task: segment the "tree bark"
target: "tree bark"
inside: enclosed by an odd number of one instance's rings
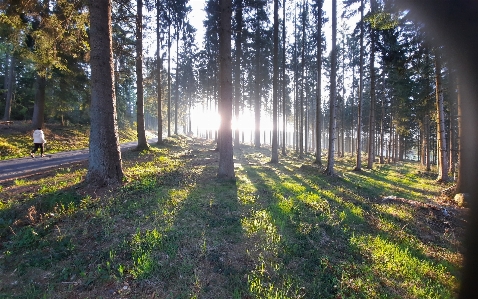
[[[298,72],[298,49],[297,19],[297,15],[296,10],[297,4],[294,7],[294,39],[293,60],[295,61],[294,66],[294,88],[293,86],[294,92],[294,125],[293,140],[295,152],[298,153],[299,151],[299,144],[298,140],[299,134],[298,135],[299,127],[299,116],[298,109],[299,111],[298,96],[298,83],[299,79]]]
[[[149,146],[146,139],[145,130],[144,103],[143,75],[143,57],[142,32],[143,23],[142,19],[143,15],[142,13],[143,1],[141,0],[137,0],[136,30],[136,66],[137,100],[137,129],[138,145],[136,149],[141,150],[147,149]]]
[[[279,41],[278,37],[279,33],[278,7],[278,0],[274,0],[274,6],[273,29],[273,85],[272,89],[273,95],[273,124],[271,156],[271,163],[278,163],[279,159],[278,158],[278,102],[278,77],[279,73],[278,62],[278,55]]]
[[[437,181],[448,181],[448,162],[446,142],[445,135],[445,118],[443,98],[443,94],[441,80],[441,66],[440,59],[437,55],[435,58],[436,94],[437,123],[437,148],[439,160],[438,171],[438,176]]]
[[[220,89],[220,100],[221,104],[219,106],[221,118],[220,131],[218,140],[219,146],[219,160],[218,177],[224,179],[231,180],[235,179],[233,157],[232,132],[231,126],[232,116],[232,77],[231,38],[231,25],[232,5],[231,0],[219,0],[220,6],[219,48],[219,67]]]
[[[375,156],[374,142],[375,140],[375,110],[376,96],[375,92],[376,86],[375,58],[375,52],[376,34],[375,29],[372,28],[371,32],[370,51],[370,103],[369,126],[368,153],[367,169],[372,169],[374,164]],[[375,12],[376,6],[376,0],[371,0],[371,8],[372,12]]]
[[[260,38],[260,24],[258,14],[258,8],[256,13],[255,44],[256,49],[255,53],[256,55],[255,58],[256,69],[255,76],[255,102],[254,107],[255,121],[255,125],[254,144],[255,148],[260,148],[261,144],[261,127],[260,123],[261,117],[261,84],[260,80],[261,80],[260,68],[261,62],[260,64],[261,59]]]
[[[286,146],[287,141],[286,134],[286,100],[285,102],[286,96],[286,41],[286,28],[285,24],[286,16],[285,8],[286,0],[283,0],[282,7],[283,5],[283,12],[282,35],[282,52],[283,56],[282,65],[282,107],[283,109],[282,114],[283,122],[282,141],[283,139],[282,148],[282,153],[285,157],[286,153]]]
[[[157,143],[162,145],[163,141],[162,134],[163,136],[162,103],[162,95],[161,74],[162,70],[161,49],[160,24],[160,0],[156,0],[156,39],[157,55],[156,59],[157,67],[157,75],[156,79],[157,87],[157,116],[158,128],[157,132],[158,138]]]
[[[334,175],[334,148],[336,128],[336,117],[335,113],[336,107],[336,83],[337,61],[337,47],[336,43],[337,27],[337,0],[332,0],[332,39],[331,62],[331,67],[330,90],[330,111],[329,134],[329,141],[328,156],[327,167],[324,173],[327,175]]]
[[[242,97],[241,82],[241,74],[242,52],[242,33],[243,27],[242,23],[243,21],[243,0],[236,0],[236,10],[235,14],[236,20],[236,34],[235,45],[236,49],[235,70],[235,86],[234,101],[235,105],[234,109],[236,122],[236,128],[234,142],[234,146],[240,146],[239,133],[239,123],[238,125],[240,110],[240,105]]]
[[[46,80],[44,72],[37,70],[35,86],[35,98],[33,114],[32,122],[33,128],[39,128],[43,127],[44,121],[45,98],[46,90]]]
[[[299,131],[298,129],[299,137],[299,158],[302,159],[304,155],[304,94],[305,78],[304,74],[305,68],[305,41],[306,37],[305,26],[305,14],[304,10],[305,8],[301,6],[302,24],[301,57],[301,64],[300,87],[300,96],[298,114],[299,112]]]
[[[322,61],[322,20],[323,4],[323,0],[316,0],[317,10],[317,34],[316,32],[317,50],[316,56],[317,62],[317,71],[316,94],[316,131],[315,129],[316,137],[316,154],[314,163],[322,167],[321,156],[322,144],[321,140],[322,126],[321,128],[322,118],[321,99],[321,95]]]
[[[425,123],[424,119],[423,119],[419,121],[420,134],[419,138],[420,136],[419,142],[420,140],[420,162],[422,166],[425,166],[425,147],[426,149],[425,142]]]
[[[462,90],[460,79],[461,78],[457,77],[457,114],[458,136],[458,170],[457,168],[458,179],[456,185],[456,193],[464,193],[469,192],[469,189],[465,186],[464,182],[466,181],[464,178],[465,173],[464,172],[465,167],[462,166],[464,156],[463,152],[462,139],[464,136],[464,126],[462,116],[463,115],[462,108],[463,103],[462,100]]]
[[[90,62],[91,68],[91,106],[90,110],[91,120],[91,124],[89,146],[89,160],[88,171],[86,179],[89,183],[99,187],[108,186],[119,186],[122,182],[123,174],[117,124],[116,103],[114,84],[113,54],[112,49],[111,15],[112,0],[96,0],[90,2],[90,34],[91,56]]]
[[[430,136],[430,120],[428,115],[426,115],[425,118],[425,137],[424,135],[425,141],[425,156],[426,154],[425,161],[426,171],[431,171],[431,158],[430,156],[431,152],[430,143],[431,145]]]
[[[361,171],[362,163],[362,159],[361,155],[362,149],[362,113],[363,91],[363,80],[364,72],[363,68],[364,58],[364,23],[363,25],[364,19],[364,0],[361,0],[361,5],[360,9],[361,13],[360,30],[360,41],[359,74],[358,107],[357,112],[358,110],[357,123],[357,148],[356,165],[353,171]]]
[[[167,108],[168,126],[168,137],[171,137],[171,27],[169,24],[168,29],[168,79],[168,104]]]
[[[381,108],[380,129],[380,142],[379,140],[380,146],[380,164],[384,164],[384,146],[385,138],[384,140],[385,130],[385,80],[385,71],[384,71],[382,76],[383,82],[383,89],[382,87],[383,93],[381,99]]]
[[[5,110],[3,120],[8,121],[10,120],[11,116],[11,110],[13,102],[13,93],[15,82],[15,68],[16,60],[15,56],[12,55],[10,59],[10,66],[8,70],[8,77],[7,75],[5,76],[6,86],[7,92],[6,90],[6,95]],[[8,63],[8,58],[7,61]]]
[[[455,165],[456,167],[456,142],[457,138],[456,129],[456,119],[457,115],[456,109],[457,105],[455,95],[454,95],[452,100],[450,100],[449,119],[450,119],[449,138],[449,173],[454,177],[456,173]],[[452,78],[452,87],[454,82],[456,82],[456,78],[454,74],[450,71],[450,75]]]
[[[180,66],[179,51],[179,39],[180,29],[180,25],[179,23],[176,27],[176,70],[175,74],[176,79],[175,92],[175,101],[174,106],[175,104],[174,115],[174,134],[178,136],[178,115],[179,95],[179,70]]]
[[[7,51],[5,54],[5,62],[4,64],[5,74],[9,73],[8,72],[8,68],[10,64],[10,55]],[[8,75],[6,75],[4,77],[4,90],[0,91],[0,93],[1,97],[6,99],[6,92],[5,87],[9,86],[8,85]]]

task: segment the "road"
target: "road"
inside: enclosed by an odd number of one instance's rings
[[[0,161],[0,182],[11,179],[25,176],[40,172],[43,170],[59,167],[63,165],[67,165],[75,162],[79,162],[88,160],[88,149],[81,149],[83,150],[78,150],[62,152],[51,154],[46,153],[45,157],[41,157],[38,155],[34,158],[31,157],[5,160]],[[131,149],[137,146],[137,141],[125,143],[120,145],[121,151]],[[152,143],[157,141],[157,139],[149,139],[148,142]]]

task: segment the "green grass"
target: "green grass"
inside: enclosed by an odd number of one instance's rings
[[[236,182],[226,182],[216,179],[218,153],[210,150],[214,145],[180,137],[170,138],[163,146],[153,146],[150,151],[124,153],[123,162],[128,181],[118,190],[93,190],[83,183],[86,171],[81,163],[45,173],[39,178],[32,177],[3,184],[0,196],[0,235],[2,244],[0,262],[0,298],[64,298],[68,297],[95,298],[125,297],[130,298],[453,298],[460,282],[461,250],[464,210],[452,207],[454,217],[443,220],[441,210],[418,208],[412,204],[431,201],[444,186],[435,183],[432,176],[423,175],[418,164],[379,165],[373,170],[353,172],[350,157],[337,160],[337,177],[328,177],[321,174],[321,169],[312,165],[312,159],[299,160],[293,155],[280,158],[280,164],[268,164],[270,154],[267,149],[256,150],[246,146],[235,150]],[[386,196],[395,196],[403,200],[382,200]]]
[[[47,142],[45,146],[45,152],[50,154],[58,152],[82,149],[89,147],[89,126],[83,125],[67,126],[63,126],[56,124],[46,124],[43,129]],[[22,122],[18,122],[7,127],[2,127],[0,139],[0,160],[16,158],[27,157],[33,148],[32,134],[33,130],[30,123]],[[133,128],[119,130],[120,142],[128,142],[137,140],[137,133]]]

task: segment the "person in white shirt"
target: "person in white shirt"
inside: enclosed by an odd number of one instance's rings
[[[45,140],[44,133],[40,127],[33,132],[33,136],[34,148],[31,152],[30,155],[33,159],[36,156],[34,155],[37,151],[39,147],[40,149],[41,158],[42,157],[44,157],[44,143],[46,142]]]

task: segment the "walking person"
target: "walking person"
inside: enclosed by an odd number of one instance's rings
[[[42,157],[44,157],[44,143],[46,143],[44,135],[44,133],[41,128],[42,127],[38,127],[33,133],[33,135],[34,149],[31,151],[30,156],[33,158],[36,156],[34,155],[37,151],[39,147],[40,149],[41,158]]]

